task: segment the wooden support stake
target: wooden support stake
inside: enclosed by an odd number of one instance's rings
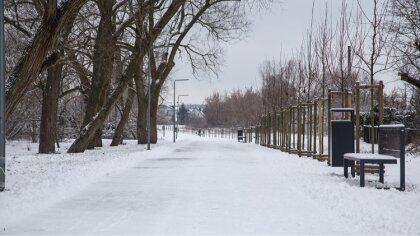
[[[332,107],[332,98],[331,89],[328,89],[328,104],[327,108],[328,120],[328,130],[327,137],[328,137],[327,152],[328,156],[327,163],[329,167],[331,164],[331,162],[330,157],[331,159],[329,148],[330,150],[330,135],[331,123],[330,125],[331,119],[332,119],[330,110]]]
[[[302,131],[302,114],[301,109],[302,107],[300,103],[297,108],[297,144],[298,156],[301,157],[302,143],[302,139],[301,135]]]
[[[355,122],[356,136],[355,134],[356,142],[356,153],[359,153],[360,151],[360,82],[357,81],[355,87],[355,111]]]

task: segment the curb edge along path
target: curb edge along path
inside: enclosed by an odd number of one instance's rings
[[[60,202],[9,227],[6,233],[76,234],[80,233],[97,234],[113,233],[112,234],[140,233],[157,234],[174,233],[178,234],[195,233],[238,234],[251,233],[268,234],[272,233],[279,234],[322,234],[411,233],[420,232],[419,227],[414,225],[419,218],[412,206],[419,201],[418,193],[401,193],[397,191],[381,191],[371,188],[357,188],[357,180],[346,181],[341,175],[342,170],[335,170],[310,159],[300,158],[252,144],[246,144],[229,141],[214,140],[189,136],[186,140],[181,140],[172,152],[144,159],[120,172],[111,174],[71,197]]]

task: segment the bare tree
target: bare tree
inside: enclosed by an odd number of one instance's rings
[[[58,54],[51,52],[58,49],[53,47],[58,44],[56,43],[61,33],[73,16],[79,12],[80,8],[84,5],[87,0],[71,0],[62,1],[60,5],[58,6],[57,0],[48,0],[43,7],[42,22],[27,46],[26,50],[13,70],[7,81],[6,88],[6,115],[10,116],[17,104],[30,87],[31,83],[41,72],[57,62],[58,58]]]
[[[401,76],[402,80],[407,82],[420,89],[420,16],[420,2],[416,0],[392,0],[390,9],[391,13],[394,17],[393,22],[389,22],[389,29],[391,33],[396,35],[395,43],[392,45],[393,49],[393,59],[396,65],[396,67]]]
[[[161,16],[157,22],[149,31],[147,35],[143,33],[146,31],[144,30],[143,23],[137,24],[134,30],[136,34],[136,38],[133,49],[133,56],[126,68],[117,85],[99,111],[94,115],[92,120],[83,127],[78,137],[68,150],[69,153],[82,152],[87,148],[89,144],[95,137],[95,133],[100,130],[111,111],[112,108],[125,90],[128,82],[131,78],[135,78],[136,71],[141,70],[138,65],[142,65],[142,62],[148,51],[170,21],[182,6],[184,2],[183,0],[176,0],[171,2],[168,6],[164,6],[165,11],[162,11]]]
[[[388,70],[391,66],[389,61],[391,52],[387,46],[391,43],[392,45],[392,40],[391,35],[386,33],[386,18],[388,15],[388,0],[380,3],[376,0],[373,0],[373,15],[371,18],[358,0],[358,13],[356,16],[358,20],[358,24],[356,28],[356,35],[357,41],[350,40],[351,43],[358,42],[358,44],[352,44],[353,52],[360,61],[361,66],[359,68],[369,75],[370,84],[374,86],[374,77],[379,73]],[[371,135],[373,138],[374,134],[374,91],[373,86],[370,90],[370,121],[372,126]],[[372,152],[374,149],[374,142],[372,142]]]

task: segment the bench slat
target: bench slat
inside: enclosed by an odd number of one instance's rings
[[[396,157],[389,155],[380,154],[364,153],[345,153],[344,156],[344,158],[354,160],[361,160],[359,159],[367,160],[371,159],[376,160],[395,160],[396,158]]]

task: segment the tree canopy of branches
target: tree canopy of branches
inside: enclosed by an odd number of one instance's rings
[[[44,153],[55,153],[54,143],[58,141],[60,125],[66,125],[79,130],[73,133],[75,140],[67,152],[82,152],[86,149],[101,146],[102,131],[106,123],[114,119],[116,130],[112,145],[118,145],[122,141],[124,129],[131,116],[136,113],[137,127],[136,135],[139,143],[144,143],[146,139],[146,128],[147,94],[152,93],[152,143],[157,141],[156,114],[159,101],[177,60],[184,57],[189,61],[194,73],[205,72],[218,73],[223,50],[224,43],[242,38],[249,25],[247,14],[251,8],[271,4],[271,0],[258,1],[216,0],[25,0],[7,0],[5,7],[7,68],[6,109],[7,117],[13,128],[10,132],[16,133],[29,121],[41,125],[39,152]],[[20,115],[24,106],[32,108],[23,121]],[[146,81],[150,76],[151,80],[150,92]],[[29,102],[39,104],[30,106]]]
[[[389,30],[396,35],[396,40],[393,45],[393,59],[396,65],[396,67],[401,76],[402,80],[407,82],[420,89],[420,2],[417,0],[393,0],[391,3],[390,10],[394,18],[395,23],[391,24]]]
[[[213,127],[247,127],[256,124],[262,111],[261,100],[261,96],[260,92],[256,91],[252,88],[248,88],[243,91],[241,90],[236,90],[228,94],[222,95],[217,92],[214,93],[205,99],[205,103],[206,107],[203,111],[206,117],[208,126]]]

